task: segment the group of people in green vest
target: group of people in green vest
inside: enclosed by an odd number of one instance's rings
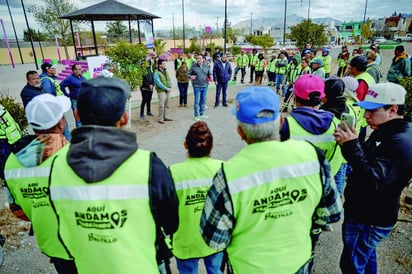
[[[345,157],[352,150],[359,152],[363,140],[356,135],[356,126],[339,121],[343,112],[353,115],[355,120],[360,121],[360,115],[371,117],[376,109],[382,110],[392,102],[395,106],[404,104],[404,91],[396,85],[374,86],[375,80],[367,71],[368,62],[364,56],[356,56],[350,60],[348,68],[350,75],[343,78],[333,77],[326,78],[325,63],[330,52],[324,47],[321,57],[311,62],[324,70],[323,77],[309,71],[297,53],[288,61],[288,52],[282,51],[266,64],[263,54],[256,51],[252,58],[244,58],[245,52],[241,53],[240,69],[244,80],[243,67],[257,56],[257,61],[253,63],[258,85],[265,67],[276,84],[279,95],[269,87],[250,86],[238,92],[232,113],[236,119],[236,132],[247,145],[228,161],[210,158],[214,143],[213,134],[205,122],[197,121],[189,127],[183,146],[188,155],[187,160],[167,167],[155,153],[138,148],[135,133],[123,129],[129,118],[125,106],[131,90],[126,82],[118,78],[99,77],[82,82],[74,116],[82,125],[72,131],[70,144],[63,134],[66,124],[64,113],[70,109],[71,103],[67,97],[42,94],[35,97],[27,104],[25,111],[28,122],[34,131],[33,135],[22,136],[21,131],[5,108],[0,108],[0,139],[15,147],[5,163],[4,176],[9,191],[11,208],[14,215],[31,220],[40,250],[50,258],[58,273],[170,273],[169,257],[175,255],[179,273],[197,273],[199,259],[203,259],[208,273],[267,273],[312,273],[315,246],[321,232],[330,230],[329,225],[340,220],[343,211],[341,198],[347,170]],[[345,248],[341,260],[341,268],[344,273],[351,273],[353,267],[361,269],[357,261],[363,255],[349,256],[351,240],[344,239]],[[293,92],[296,107],[286,119],[282,115],[281,95],[286,96],[288,91]],[[359,169],[360,163],[354,171],[357,176],[368,173]],[[388,88],[400,93],[389,99]],[[394,114],[387,119],[401,119],[401,114]],[[402,170],[402,183],[409,175]],[[367,126],[364,118],[361,130]],[[376,246],[370,248],[373,254]]]

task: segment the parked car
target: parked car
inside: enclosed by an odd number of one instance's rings
[[[399,42],[412,42],[412,34],[410,33],[409,33],[404,36],[395,36],[393,39],[394,41]]]
[[[383,43],[387,41],[386,38],[382,37],[384,36],[378,36],[380,37],[376,37],[373,39],[374,43],[378,43],[379,44]]]

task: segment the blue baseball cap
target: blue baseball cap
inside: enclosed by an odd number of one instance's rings
[[[323,47],[322,50],[322,52],[329,52],[329,49],[325,47]]]
[[[232,114],[234,114],[239,121],[248,124],[260,124],[272,121],[274,121],[279,115],[280,108],[278,95],[270,88],[266,87],[248,87],[239,92],[236,97],[236,104],[232,110]],[[262,117],[258,115],[263,111],[273,112],[274,115]]]

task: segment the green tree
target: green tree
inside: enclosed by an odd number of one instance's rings
[[[200,46],[197,44],[197,40],[196,38],[192,38],[191,37],[190,42],[191,40],[189,48],[184,52],[188,53],[195,52],[199,53],[201,49],[200,50]]]
[[[374,33],[371,29],[371,23],[372,22],[368,21],[363,24],[362,23],[361,30],[361,34],[363,39],[369,40],[373,37]]]
[[[110,42],[117,42],[125,40],[127,40],[128,32],[128,28],[120,21],[111,21],[113,22],[108,22],[106,25],[107,36]]]
[[[28,10],[29,13],[33,14],[37,22],[50,34],[54,37],[56,35],[60,37],[62,45],[65,50],[66,59],[70,59],[67,46],[68,46],[68,42],[66,38],[69,36],[70,30],[70,24],[69,20],[59,18],[65,15],[76,10],[77,10],[72,1],[73,0],[45,0],[41,2],[45,5],[34,5],[29,7]],[[76,24],[73,25],[77,26]]]
[[[243,49],[239,46],[232,46],[229,50],[233,56],[235,56],[241,53],[241,49]]]
[[[163,53],[166,48],[167,42],[161,39],[155,39],[154,42],[154,47],[157,55],[159,55],[163,54]]]
[[[256,45],[263,46],[261,47],[265,50],[270,47],[273,46],[274,40],[275,39],[268,34],[267,34],[260,36],[249,35],[244,39],[250,43],[254,45]]]
[[[322,25],[314,23],[309,19],[308,21],[307,19],[296,25],[291,27],[291,32],[290,36],[291,40],[296,41],[296,46],[302,50],[307,42],[311,43],[313,48],[321,47],[327,42],[327,38],[325,32],[326,25]]]
[[[34,41],[46,41],[47,37],[47,35],[46,34],[39,31],[38,31],[31,29],[31,34],[33,38]],[[27,29],[24,29],[23,32],[23,37],[24,41],[28,42],[30,41],[30,37],[29,32]]]
[[[108,48],[106,51],[106,55],[110,58],[113,63],[117,64],[117,70],[113,73],[117,76],[126,80],[130,86],[132,91],[135,91],[142,83],[142,76],[145,72],[142,68],[141,62],[143,62],[147,53],[146,47],[142,44],[131,44],[121,41],[116,44],[116,46]]]
[[[233,42],[233,43],[237,42],[237,36],[240,36],[242,34],[242,30],[240,29],[233,29],[232,27],[228,27],[227,30],[227,42]]]

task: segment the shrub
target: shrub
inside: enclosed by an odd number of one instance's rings
[[[131,91],[136,91],[138,86],[142,85],[142,77],[143,73],[141,65],[141,61],[145,59],[147,52],[146,47],[142,44],[131,44],[123,42],[119,42],[115,46],[110,48],[106,50],[106,55],[110,57],[111,61],[118,65],[116,72],[115,70],[115,75],[127,81],[130,86]]]
[[[241,50],[241,47],[239,46],[232,46],[230,49],[231,54],[234,56],[240,54]]]
[[[411,116],[412,114],[412,76],[408,76],[400,79],[400,83],[406,90],[406,98],[405,102],[407,115]]]
[[[0,103],[9,112],[14,119],[19,125],[21,129],[24,133],[28,133],[27,132],[28,123],[26,118],[24,109],[22,105],[20,103],[16,102],[15,98],[8,95],[6,95],[2,92],[0,95]]]

